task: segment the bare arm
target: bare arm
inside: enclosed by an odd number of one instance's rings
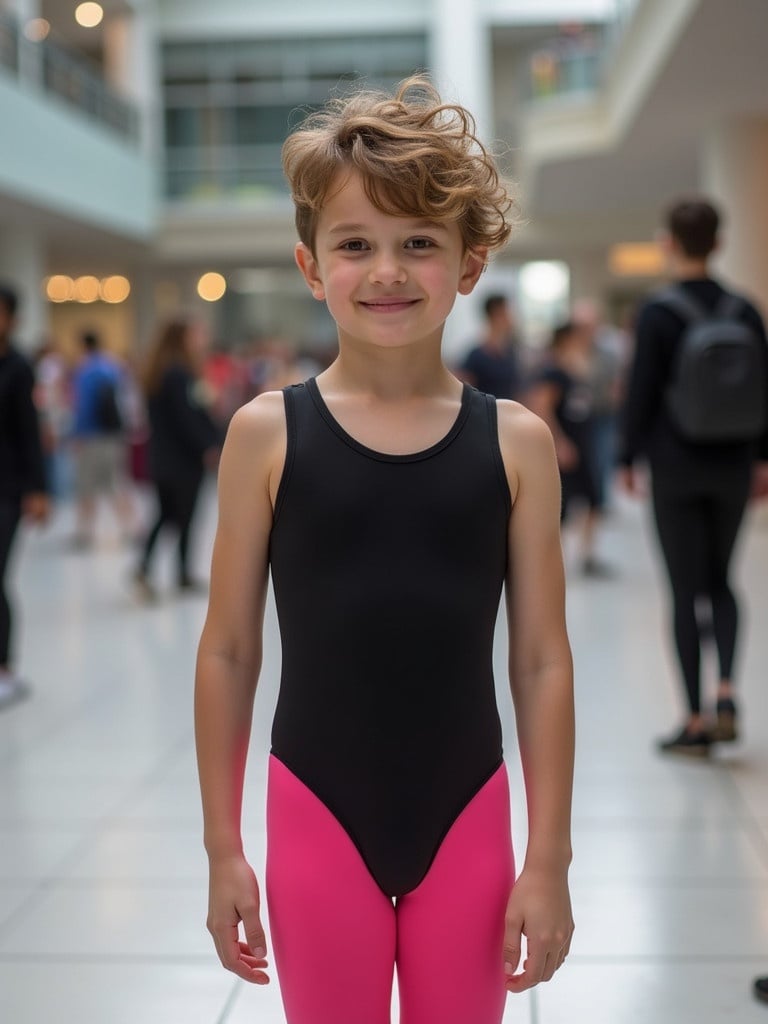
[[[509,567],[506,586],[510,652],[509,670],[526,791],[529,823],[529,837],[524,866],[508,903],[505,959],[515,971],[520,957],[521,933],[528,939],[528,956],[523,973],[507,985],[514,992],[550,979],[568,952],[573,926],[567,882],[571,854],[570,825],[574,751],[573,663],[566,630],[564,600],[565,590],[559,526],[560,486],[552,437],[543,422],[513,403],[499,403],[499,431],[503,455],[514,499],[509,532]]]
[[[263,982],[269,979],[255,967],[265,954],[254,955],[259,948],[265,950],[264,933],[259,920],[259,896],[255,877],[243,857],[240,823],[243,781],[255,691],[261,662],[262,642],[261,637],[268,578],[268,548],[274,498],[285,457],[285,432],[282,395],[264,394],[239,411],[233,418],[221,458],[219,474],[219,518],[213,554],[209,608],[198,651],[195,693],[195,732],[204,821],[204,839],[211,870],[209,925],[223,964],[247,980]],[[239,921],[245,925],[246,949],[239,941]]]

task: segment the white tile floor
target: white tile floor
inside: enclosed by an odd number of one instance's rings
[[[70,514],[65,508],[47,534],[23,536],[16,568],[23,614],[22,663],[35,688],[32,700],[0,713],[0,1022],[12,1024],[282,1024],[278,984],[252,990],[218,967],[204,924],[206,872],[193,758],[191,700],[194,654],[206,604],[198,599],[165,598],[155,609],[133,605],[125,584],[130,557],[111,536],[108,516],[96,551],[77,555],[65,549]],[[644,509],[622,503],[604,535],[605,552],[621,567],[621,579],[606,584],[571,578],[569,616],[577,670],[579,751],[575,800],[573,890],[577,931],[570,962],[552,983],[509,1003],[504,1024],[698,1024],[768,1022],[768,1009],[751,1000],[752,975],[768,971],[768,704],[765,687],[768,652],[768,517],[753,513],[738,555],[737,576],[750,605],[740,674],[746,713],[746,740],[706,765],[659,759],[652,750],[652,737],[676,724],[680,705],[663,627],[664,608]],[[246,810],[248,853],[263,879],[265,761],[279,665],[277,629],[269,609],[263,681],[258,691]],[[517,849],[525,843],[524,817],[509,699],[503,682],[504,644],[498,643],[499,700],[512,779]],[[210,548],[214,510],[208,493],[199,535],[201,569]]]

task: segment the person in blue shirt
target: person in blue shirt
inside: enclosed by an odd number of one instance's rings
[[[108,495],[125,538],[130,540],[136,535],[136,510],[129,490],[127,469],[127,450],[121,403],[125,371],[116,359],[102,350],[99,336],[93,332],[85,332],[82,337],[84,357],[73,377],[73,421],[72,438],[75,467],[75,486],[77,502],[77,523],[74,545],[78,548],[88,547],[94,539],[97,500],[100,495]]]

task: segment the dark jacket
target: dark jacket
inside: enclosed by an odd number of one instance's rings
[[[220,433],[197,395],[199,380],[181,365],[170,367],[162,377],[159,388],[148,400],[148,412],[150,425],[149,460],[150,474],[155,481],[187,480],[204,473],[204,452],[221,445]]]
[[[654,475],[691,480],[713,473],[746,470],[754,459],[768,459],[768,433],[756,442],[696,443],[686,440],[676,427],[665,405],[665,394],[673,375],[685,324],[678,313],[652,297],[639,312],[636,330],[636,352],[630,376],[624,413],[623,438],[620,461],[627,466],[640,456],[647,457]],[[681,281],[681,285],[704,309],[715,310],[725,290],[718,282],[710,278]],[[765,328],[758,311],[746,301],[743,318],[765,342]],[[766,347],[766,372],[768,372],[768,347]]]
[[[33,400],[34,374],[27,360],[15,348],[11,347],[0,355],[0,497],[17,500],[29,493],[46,491],[44,461],[40,438],[38,415]]]

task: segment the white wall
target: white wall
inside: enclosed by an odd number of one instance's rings
[[[0,193],[87,221],[135,239],[145,239],[153,231],[156,203],[156,173],[151,163],[138,149],[65,106],[63,102],[35,91],[19,88],[15,81],[0,70],[0,116],[3,125],[0,167]]]
[[[429,20],[432,0],[389,0],[385,3],[371,3],[358,0],[285,0],[280,4],[266,0],[217,0],[216,4],[207,0],[161,0],[158,13],[158,30],[161,38],[226,38],[248,36],[255,38],[273,35],[352,34],[365,31],[396,32],[407,30],[424,30]]]

